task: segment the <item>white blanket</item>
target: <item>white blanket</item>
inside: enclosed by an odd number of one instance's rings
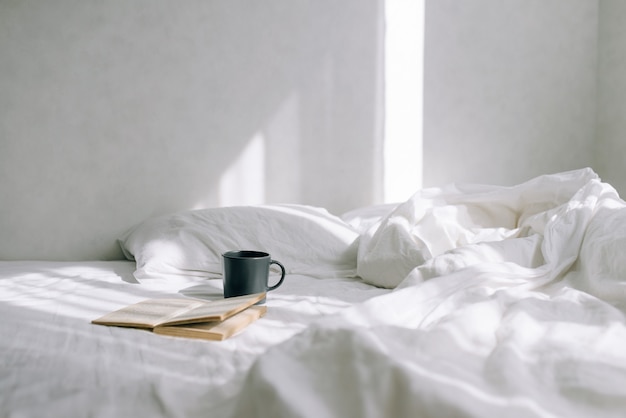
[[[360,417],[417,417],[421,416],[522,417],[626,417],[626,321],[621,303],[626,302],[626,206],[611,186],[602,183],[590,169],[541,177],[515,187],[456,187],[422,191],[384,218],[362,238],[358,272],[371,282],[390,287],[400,285],[395,291],[347,309],[273,348],[256,362],[237,401],[239,416]]]
[[[414,267],[423,266],[413,276],[413,281],[446,274],[472,264],[510,262],[522,267],[535,268],[542,265],[554,275],[555,263],[563,263],[559,271],[568,267],[576,256],[587,223],[598,199],[610,186],[601,184],[593,170],[585,169],[553,175],[542,176],[517,186],[509,187],[478,185],[452,185],[420,191],[371,228],[361,237],[357,271],[361,277],[375,285],[392,288],[397,286]]]

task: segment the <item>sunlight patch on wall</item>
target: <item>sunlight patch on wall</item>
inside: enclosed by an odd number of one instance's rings
[[[268,187],[266,191],[266,200],[270,202],[292,203],[300,201],[303,193],[301,182],[302,158],[307,156],[302,156],[302,148],[301,117],[302,111],[298,92],[294,90],[290,93],[280,102],[275,111],[268,119],[262,130],[266,140],[266,151],[268,158],[266,170]]]
[[[423,88],[424,22],[425,0],[388,0],[385,4],[386,33],[385,38],[385,101],[384,196],[385,202],[397,202],[406,200],[416,191],[422,187],[422,177]]]
[[[265,203],[266,189],[266,150],[265,137],[260,133],[256,133],[239,155],[225,171],[220,180],[220,195],[219,193],[220,206],[249,205],[260,204]]]

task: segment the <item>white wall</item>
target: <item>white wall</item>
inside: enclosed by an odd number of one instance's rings
[[[162,0],[0,0],[0,259],[104,259],[121,257],[114,239],[127,228],[146,217],[182,209],[249,203],[292,202],[323,206],[337,213],[379,200],[382,195],[382,1],[280,0],[188,0],[181,2]]]
[[[297,202],[325,206],[336,213],[383,199],[382,95],[383,0],[265,0],[187,0],[181,3],[164,0],[0,0],[0,259],[104,259],[121,257],[113,239],[128,227],[147,217],[180,209],[265,202]],[[626,2],[619,0],[426,0],[424,91],[423,185],[428,186],[467,181],[510,185],[544,173],[589,166],[620,190],[626,192],[626,170],[622,161],[626,146],[622,138],[626,125]]]
[[[597,140],[595,144],[596,161],[595,166],[597,171],[603,179],[617,188],[623,198],[626,197],[626,166],[625,162],[626,154],[626,3],[622,0],[600,0],[599,60],[598,83],[598,109]]]
[[[598,37],[598,1],[584,0],[431,0],[426,2],[424,101],[424,186],[431,186],[454,182],[477,182],[508,185],[517,183],[538,175],[593,165],[596,109],[596,89]]]

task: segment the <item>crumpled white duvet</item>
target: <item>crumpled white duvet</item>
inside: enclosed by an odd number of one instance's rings
[[[459,186],[421,191],[370,228],[361,239],[358,273],[369,282],[396,290],[329,316],[288,341],[269,349],[252,367],[235,402],[236,416],[361,417],[467,417],[626,417],[626,291],[626,205],[611,186],[602,182],[592,170],[585,169],[537,178],[515,187]]]
[[[576,258],[582,237],[599,199],[607,193],[615,193],[610,186],[600,183],[597,175],[590,168],[553,175],[545,175],[513,187],[477,185],[452,185],[442,188],[426,189],[417,193],[361,236],[358,257],[358,273],[364,280],[382,287],[394,288],[400,284],[410,272],[413,282],[449,273],[473,264],[510,262],[513,268],[519,267],[551,271],[539,273],[541,277],[557,275],[555,262],[560,273]]]

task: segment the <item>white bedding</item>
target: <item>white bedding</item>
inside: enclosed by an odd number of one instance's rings
[[[354,279],[320,279],[288,274],[283,285],[269,295],[267,301],[268,311],[264,318],[250,325],[244,332],[221,342],[193,340],[155,335],[147,331],[94,325],[89,322],[107,312],[143,299],[177,294],[208,299],[222,297],[221,281],[192,277],[170,281],[155,280],[139,285],[133,275],[135,263],[128,261],[113,262],[0,262],[0,417],[137,417],[230,416],[235,396],[252,362],[269,347],[288,339],[322,316],[386,292]]]
[[[32,416],[393,417],[448,416],[491,417],[626,417],[626,205],[611,186],[601,182],[594,172],[587,169],[541,177],[513,187],[459,185],[421,191],[403,204],[352,211],[341,218],[358,232],[357,272],[364,279],[291,275],[268,298],[268,314],[237,336],[222,343],[159,337],[148,332],[91,325],[89,320],[115,308],[148,297],[179,292],[191,296],[211,298],[220,296],[220,281],[193,276],[135,282],[133,262],[58,263],[41,262],[0,262],[0,359],[0,411],[3,416]]]

